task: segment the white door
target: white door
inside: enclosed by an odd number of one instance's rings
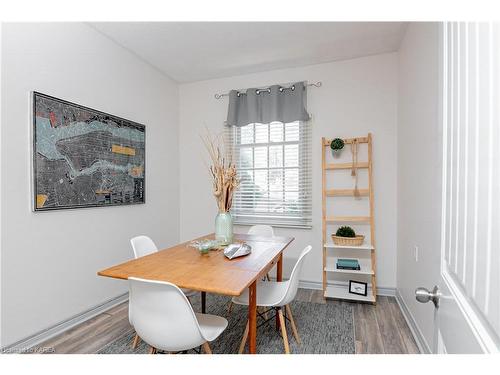
[[[435,353],[487,353],[500,351],[500,125],[500,25],[491,23],[443,23],[441,30],[442,76],[443,172],[442,226],[440,279],[433,291],[429,292],[423,288],[416,289],[417,299],[421,302],[435,301]]]

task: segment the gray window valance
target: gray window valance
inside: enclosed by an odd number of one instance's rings
[[[297,121],[306,121],[310,119],[309,115],[306,108],[307,102],[307,86],[305,82],[298,82],[287,87],[283,87],[279,85],[273,85],[266,89],[250,88],[243,92],[239,92],[236,90],[231,90],[229,94],[229,102],[227,122],[227,126],[243,126],[253,123],[269,123],[275,121],[286,123]]]

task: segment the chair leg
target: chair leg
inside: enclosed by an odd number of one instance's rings
[[[301,342],[293,317],[290,306],[288,305],[285,306],[287,314],[289,317],[293,333],[294,336],[297,342],[297,343],[301,344]]]
[[[267,312],[265,307],[261,307],[261,311],[263,311],[262,314],[264,319],[267,320],[268,318]]]
[[[238,354],[242,354],[244,351],[245,345],[248,338],[249,328],[249,322],[247,321],[246,327],[244,333],[238,352]]]
[[[139,338],[138,334],[136,334],[133,341],[132,345],[132,349],[138,348],[137,347],[140,340],[140,336]]]
[[[202,311],[201,311],[204,315],[206,312],[206,292],[203,292],[202,290],[201,295],[201,307]]]
[[[268,281],[270,281],[270,277],[268,272],[266,275],[267,282]]]
[[[231,314],[233,306],[233,302],[231,300],[229,303],[228,310],[228,314]]]
[[[149,354],[155,354],[157,353],[157,349],[151,346],[150,349]]]
[[[202,344],[205,354],[212,354],[212,352],[208,342],[204,342],[206,343],[203,343],[203,346]]]
[[[283,340],[284,344],[285,352],[286,354],[290,354],[290,352],[287,334],[286,329],[285,320],[283,314],[282,308],[279,308],[278,313],[282,335]]]

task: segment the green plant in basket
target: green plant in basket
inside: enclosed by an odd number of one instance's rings
[[[351,238],[356,237],[355,231],[350,227],[348,226],[342,226],[338,228],[336,232],[336,236],[342,237],[346,237]]]

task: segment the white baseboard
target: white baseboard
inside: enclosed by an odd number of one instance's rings
[[[423,335],[414,317],[406,304],[399,291],[400,290],[396,290],[396,300],[409,327],[415,340],[420,351],[420,353],[427,354],[431,354],[432,352],[429,345],[428,345],[427,341]]]
[[[311,281],[299,281],[299,288],[315,290],[322,290],[322,283],[315,282]]]
[[[396,288],[392,287],[377,287],[377,295],[382,296],[396,297]]]
[[[0,349],[0,353],[20,353],[64,332],[65,331],[94,317],[127,300],[128,300],[128,293],[124,293],[92,308],[80,314],[74,316],[42,331],[4,347]]]

